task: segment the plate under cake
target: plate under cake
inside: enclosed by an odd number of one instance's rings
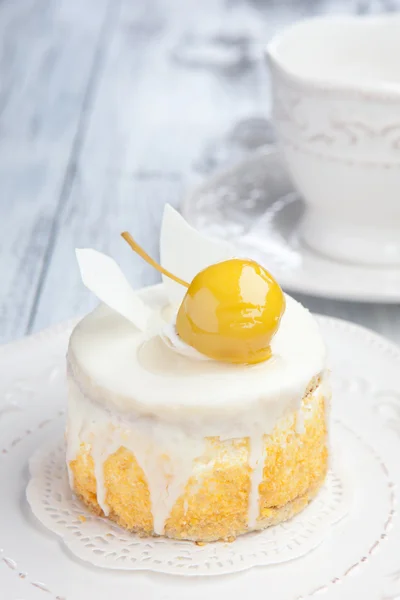
[[[68,376],[69,390],[67,436],[67,461],[72,489],[94,513],[111,519],[124,528],[143,535],[163,535],[173,538],[205,542],[222,539],[230,540],[241,534],[273,525],[290,518],[304,508],[317,493],[327,473],[327,408],[330,396],[325,347],[317,324],[311,314],[299,303],[287,295],[285,312],[271,345],[272,359],[256,365],[235,365],[206,360],[192,360],[173,351],[157,336],[149,336],[106,305],[101,305],[78,324],[71,337],[68,354]],[[163,285],[140,290],[139,295],[161,319],[168,314],[168,296]]]

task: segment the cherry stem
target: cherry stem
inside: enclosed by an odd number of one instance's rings
[[[159,264],[147,254],[144,250],[133,238],[129,232],[124,232],[120,234],[124,240],[129,244],[131,248],[149,264],[161,273],[165,275],[171,279],[187,288],[190,287],[188,283],[178,277],[174,275]]]

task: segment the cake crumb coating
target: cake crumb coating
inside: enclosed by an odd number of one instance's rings
[[[250,529],[262,529],[289,519],[307,506],[324,482],[328,465],[326,406],[329,400],[319,391],[320,378],[314,378],[302,400],[301,409],[281,419],[270,434],[264,436],[265,458],[262,481],[259,487],[259,511],[255,526]],[[248,511],[251,486],[251,469],[249,465],[250,442],[248,438],[221,441],[218,437],[206,438],[206,448],[204,454],[195,460],[192,474],[187,483],[184,492],[177,500],[166,521],[164,534],[169,538],[206,542],[218,540],[231,540],[248,531]],[[146,536],[154,534],[150,494],[145,474],[131,451],[122,446],[104,462],[104,481],[109,518],[125,529]],[[90,443],[82,443],[76,459],[71,461],[69,466],[73,477],[74,491],[94,514],[104,516],[97,500],[95,471]]]

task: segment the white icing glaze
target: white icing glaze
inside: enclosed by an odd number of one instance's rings
[[[203,432],[199,431],[195,434],[170,423],[163,423],[150,417],[120,415],[115,411],[111,411],[85,396],[69,372],[69,386],[67,444],[67,458],[71,484],[73,479],[69,464],[79,453],[82,444],[90,444],[95,471],[97,500],[105,515],[109,515],[109,508],[107,504],[104,465],[108,457],[122,447],[132,452],[145,475],[149,488],[155,533],[162,535],[166,521],[174,505],[184,491],[189,479],[193,476],[195,483],[190,492],[195,493],[205,474],[211,470],[218,455],[207,447]],[[264,436],[260,428],[250,438],[249,464],[252,469],[248,514],[248,525],[250,530],[257,528],[257,519],[259,515],[259,487],[263,479],[264,457]],[[304,407],[297,412],[297,419],[300,414],[303,424],[312,416],[317,403],[312,401],[308,407]],[[228,456],[230,461],[235,461],[235,453],[241,451],[234,447],[234,440],[230,439],[223,443],[229,449]],[[278,424],[285,429],[291,426],[296,413],[291,413]],[[317,399],[326,390],[323,382],[313,393],[313,399]]]
[[[169,323],[160,329],[160,336],[163,341],[172,351],[176,352],[181,355],[190,359],[197,360],[214,360],[199,352],[194,348],[185,343],[178,335],[176,329],[176,320],[174,319],[173,323]]]
[[[228,444],[235,438],[250,437],[249,463],[252,469],[252,489],[249,502],[249,527],[254,528],[258,514],[259,502],[258,490],[263,471],[263,435],[271,433],[278,421],[287,415],[298,415],[296,421],[299,432],[304,431],[304,421],[308,416],[300,407],[302,398],[311,379],[326,370],[325,348],[316,322],[307,310],[288,296],[287,306],[278,331],[272,342],[272,358],[267,362],[251,366],[240,366],[205,360],[194,360],[172,351],[156,336],[149,338],[125,319],[105,306],[100,306],[77,326],[71,337],[68,355],[70,387],[67,434],[68,440],[67,461],[75,459],[81,442],[91,443],[95,466],[98,501],[104,512],[108,514],[104,482],[104,461],[122,445],[131,450],[145,474],[150,490],[155,532],[161,534],[167,517],[176,501],[182,493],[190,476],[199,469],[195,459],[202,457],[200,465],[204,468],[205,437],[217,436]],[[140,296],[156,311],[158,320],[165,313],[166,297],[161,285],[140,291]]]
[[[156,336],[149,339],[123,318],[105,306],[100,306],[78,324],[71,337],[68,355],[71,369],[83,386],[95,387],[98,401],[122,411],[155,416],[163,420],[213,428],[213,424],[219,422],[215,434],[231,437],[233,421],[238,423],[241,435],[250,429],[252,421],[263,422],[268,432],[272,429],[277,419],[287,407],[297,408],[310,379],[325,369],[326,363],[325,347],[317,324],[310,313],[292,298],[286,297],[287,305],[280,327],[271,344],[272,358],[266,362],[251,366],[233,365],[216,361],[194,361],[174,353]],[[160,313],[165,306],[166,300],[162,285],[142,290],[141,297]],[[219,427],[225,422],[229,425],[221,431]]]
[[[248,527],[253,530],[256,525],[256,521],[259,515],[259,487],[263,479],[263,473],[265,458],[264,451],[263,434],[259,435],[253,436],[250,439],[250,444],[249,465],[252,469],[250,494],[249,498],[248,519]]]
[[[133,453],[139,465],[143,470],[149,487],[154,523],[154,531],[159,534],[163,533],[164,523],[176,501],[183,492],[193,470],[193,463],[196,458],[203,455],[205,442],[200,436],[188,438],[186,432],[171,424],[165,424],[149,417],[122,418],[115,412],[109,411],[84,395],[75,380],[69,374],[69,390],[68,413],[69,422],[74,424],[72,428],[68,426],[67,433],[68,463],[78,455],[81,444],[90,444],[95,472],[97,491],[97,500],[105,515],[109,515],[109,508],[107,504],[104,474],[104,464],[108,457],[121,447],[125,447]],[[69,468],[71,483],[73,478]]]

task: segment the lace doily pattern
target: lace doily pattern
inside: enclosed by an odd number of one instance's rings
[[[349,495],[340,476],[334,469],[329,470],[324,487],[306,509],[289,521],[262,531],[241,536],[231,543],[220,542],[198,545],[191,542],[171,540],[163,537],[142,538],[121,529],[107,520],[93,516],[71,492],[65,462],[65,445],[59,439],[36,451],[30,462],[31,478],[27,491],[27,497],[33,512],[43,525],[62,537],[65,544],[77,557],[98,567],[125,570],[148,570],[187,575],[217,575],[244,570],[254,566],[280,563],[297,558],[313,549],[322,542],[331,526],[343,518],[347,512]]]
[[[334,391],[331,437],[334,447],[331,453],[338,465],[333,464],[333,473],[339,476],[344,493],[350,490],[346,516],[326,531],[325,539],[314,551],[305,553],[297,560],[272,564],[265,569],[253,569],[235,577],[218,578],[198,577],[194,586],[191,578],[136,572],[134,585],[136,597],[167,597],[184,600],[189,596],[213,599],[224,595],[236,600],[245,597],[250,585],[254,589],[267,583],[277,600],[310,600],[322,596],[328,599],[352,600],[359,597],[368,600],[396,600],[400,597],[399,544],[400,537],[399,496],[400,469],[397,448],[400,430],[398,380],[400,353],[398,348],[381,337],[355,325],[334,319],[318,317],[329,346],[332,362]],[[114,593],[123,598],[132,596],[132,579],[128,572],[102,568],[88,569],[75,552],[69,550],[66,540],[48,530],[48,537],[21,498],[26,490],[28,460],[51,436],[55,443],[43,453],[43,459],[58,447],[63,435],[63,410],[65,406],[63,363],[69,328],[63,325],[0,350],[0,389],[3,400],[0,413],[0,479],[2,486],[0,573],[2,594],[8,599],[38,600],[45,597],[54,600],[75,600],[94,597],[99,600],[109,600]],[[83,507],[70,496],[76,507],[73,526],[67,533],[80,546],[80,536],[71,533],[77,524],[86,526],[84,537],[89,537],[89,527],[102,521],[88,514]],[[52,527],[66,528],[69,517],[61,512],[50,517],[51,510],[46,516]],[[105,521],[108,533],[134,541],[133,537]],[[94,548],[100,547],[99,558],[110,552],[110,547],[94,539]],[[143,550],[151,563],[153,551],[151,545]],[[241,544],[253,542],[250,534],[236,541]],[[182,542],[178,554],[184,558],[187,544]],[[358,360],[349,362],[347,348]],[[236,543],[225,545],[228,551],[240,546]],[[55,497],[51,501],[58,512],[59,500]],[[210,550],[210,547],[194,547],[195,551]],[[309,509],[322,497],[323,489]],[[64,475],[61,464],[59,484]],[[295,519],[285,525],[292,527]]]

